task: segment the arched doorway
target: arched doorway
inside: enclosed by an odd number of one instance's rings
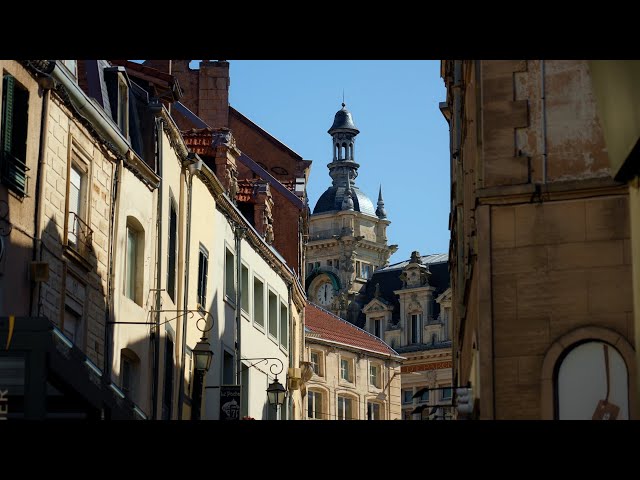
[[[607,397],[607,377],[609,385],[609,391],[608,402],[615,405],[620,409],[617,415],[617,420],[629,420],[629,374],[626,363],[619,351],[613,346],[601,341],[590,340],[576,345],[570,348],[560,361],[557,373],[557,405],[558,419],[577,420],[590,420],[595,412],[599,402]]]

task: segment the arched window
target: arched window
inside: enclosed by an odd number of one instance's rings
[[[629,418],[629,403],[628,372],[626,363],[617,349],[607,343],[600,341],[589,341],[570,348],[559,362],[556,380],[559,419],[578,419],[589,420],[593,418],[595,413],[599,413],[606,418],[621,420]],[[607,401],[606,407],[599,412],[603,400]]]
[[[124,289],[125,295],[139,305],[142,306],[143,298],[143,288],[144,244],[144,229],[138,220],[135,217],[127,216],[126,241],[125,270],[125,282]]]

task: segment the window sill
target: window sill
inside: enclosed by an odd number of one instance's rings
[[[251,321],[250,316],[248,312],[241,308],[241,314],[244,319],[250,322]]]
[[[264,326],[254,321],[253,323],[252,321],[254,328],[255,328],[259,331],[264,334],[265,332]]]

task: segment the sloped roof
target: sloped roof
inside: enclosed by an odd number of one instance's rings
[[[386,355],[391,355],[398,356],[398,353],[379,338],[352,324],[340,318],[312,303],[308,302],[305,308],[305,326],[307,330],[314,334],[315,338],[336,342],[348,345],[352,347],[364,349]]]

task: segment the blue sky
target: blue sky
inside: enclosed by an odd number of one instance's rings
[[[346,103],[360,132],[356,140],[355,159],[360,167],[356,185],[376,203],[379,186],[381,182],[388,218],[392,222],[388,230],[389,243],[400,246],[390,263],[406,260],[414,249],[422,254],[447,252],[449,238],[448,223],[450,190],[449,183],[449,145],[447,124],[438,108],[438,102],[444,101],[446,93],[440,74],[440,61],[336,61],[314,60],[308,61],[230,60],[230,104],[305,158],[313,161],[307,190],[312,211],[318,198],[330,184],[327,165],[332,159],[331,138],[327,132],[335,114],[341,107],[343,88]],[[197,61],[190,66],[197,69]]]

